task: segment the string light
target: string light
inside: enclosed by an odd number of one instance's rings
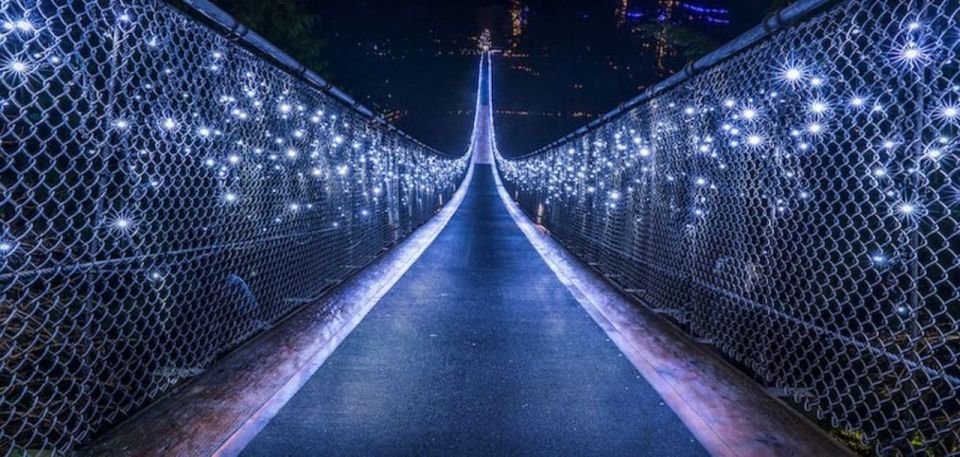
[[[6,63],[3,67],[5,76],[16,76],[21,77],[27,74],[31,71],[32,67],[29,62],[16,58],[12,58],[6,62]]]
[[[136,225],[136,221],[126,212],[120,212],[108,219],[107,226],[110,232],[119,235],[128,235],[135,231]]]
[[[0,239],[0,256],[4,257],[8,257],[16,251],[18,247],[16,240],[3,238],[4,239]]]

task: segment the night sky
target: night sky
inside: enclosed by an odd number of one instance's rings
[[[294,3],[315,20],[308,33],[310,42],[315,37],[321,59],[311,65],[317,72],[415,137],[443,151],[459,153],[465,150],[471,125],[477,63],[477,38],[484,29],[492,31],[494,47],[505,51],[494,59],[494,91],[498,137],[502,152],[509,155],[527,153],[579,127],[683,67],[685,63],[749,29],[783,1],[771,0],[450,0],[282,0]],[[216,0],[222,6],[239,17],[246,6],[240,0]],[[278,45],[297,57],[296,45],[276,40]]]

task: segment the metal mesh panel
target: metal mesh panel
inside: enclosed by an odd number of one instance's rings
[[[0,148],[0,295],[0,455],[32,450],[64,452],[182,381],[203,371],[216,357],[318,297],[427,220],[451,196],[466,170],[467,160],[442,157],[356,112],[158,1],[0,0]]]
[[[861,440],[883,454],[960,454],[960,399],[957,395],[960,305],[960,137],[960,64],[960,4],[955,1],[849,1],[833,6],[793,27],[768,35],[762,41],[660,93],[597,128],[520,160],[497,159],[506,185],[521,206],[573,252],[651,308],[669,314],[774,385],[793,393],[795,400],[833,425],[836,431]]]

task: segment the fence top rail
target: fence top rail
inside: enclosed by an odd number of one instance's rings
[[[255,32],[238,21],[225,11],[207,0],[179,0],[178,4],[183,5],[189,13],[200,15],[216,27],[218,32],[227,36],[234,42],[268,58],[280,68],[342,104],[353,110],[369,121],[379,124],[401,137],[434,154],[442,157],[455,158],[461,156],[440,151],[415,138],[391,124],[368,108],[355,100],[347,94]],[[174,0],[166,0],[167,5],[172,4]]]
[[[773,34],[790,26],[805,18],[809,17],[831,4],[837,3],[841,0],[799,0],[769,15],[760,23],[741,35],[697,60],[690,63],[677,73],[646,89],[638,95],[622,103],[607,113],[574,131],[531,152],[517,156],[505,158],[512,160],[522,160],[541,154],[603,126],[625,114],[635,107],[652,99],[661,93],[677,86],[694,76],[721,63],[767,38]]]

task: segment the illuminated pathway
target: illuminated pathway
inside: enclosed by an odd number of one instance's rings
[[[438,238],[304,386],[243,451],[250,456],[313,455],[473,455],[702,455],[706,453],[698,442],[549,269],[510,216],[497,193],[491,165],[477,164],[464,202]],[[490,156],[489,102],[479,104],[474,155],[481,160]],[[482,88],[488,71],[481,71]],[[484,89],[479,100],[490,97]]]

